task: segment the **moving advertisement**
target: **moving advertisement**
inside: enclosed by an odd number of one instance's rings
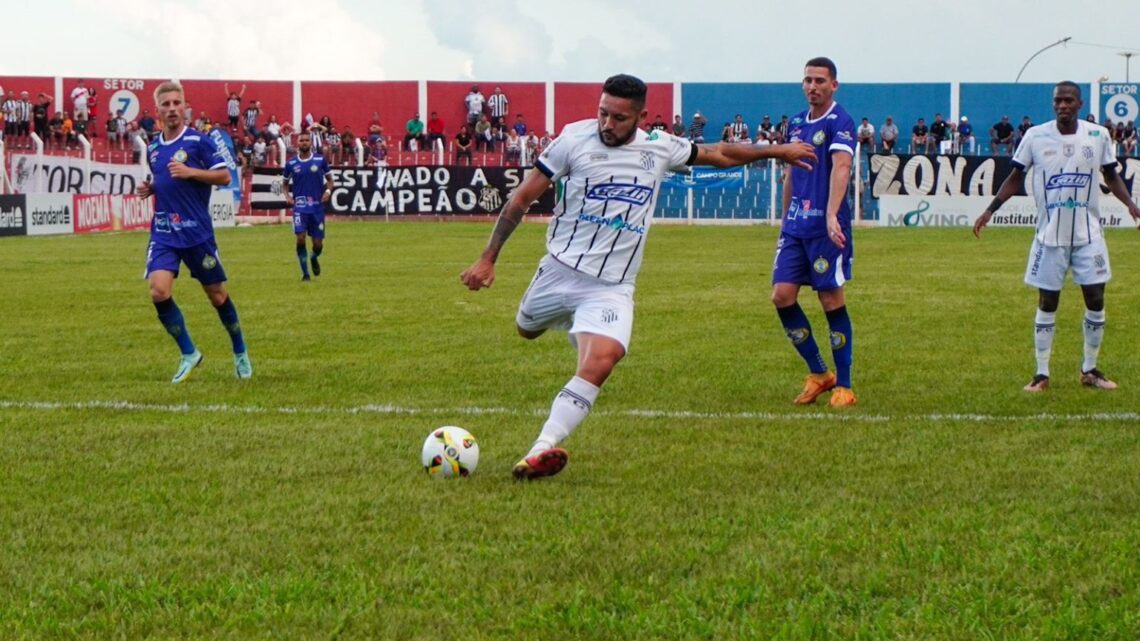
[[[894,227],[962,227],[971,228],[992,200],[992,196],[922,196],[886,195],[879,199],[879,226]],[[989,227],[1036,227],[1038,213],[1035,200],[1028,196],[1013,196],[992,216]],[[1102,226],[1106,228],[1135,228],[1136,224],[1129,215],[1125,206],[1112,196],[1102,196],[1099,200]]]

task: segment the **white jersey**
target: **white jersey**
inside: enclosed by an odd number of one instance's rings
[[[600,139],[597,121],[592,119],[569,124],[539,157],[535,166],[553,181],[565,178],[562,201],[557,204],[547,232],[547,250],[552,257],[568,267],[608,283],[633,283],[639,269],[660,185],[665,174],[691,164],[697,156],[697,146],[687,139],[675,137],[663,131],[646,132],[638,129],[630,141],[619,147],[607,147]]]
[[[482,114],[485,102],[485,99],[482,93],[474,92],[476,93],[469,93],[465,98],[465,103],[469,114],[473,114],[477,115]]]
[[[1055,120],[1029,128],[1011,160],[1032,173],[1033,192],[1038,209],[1036,240],[1044,246],[1057,247],[1083,246],[1103,239],[1099,208],[1100,189],[1098,176],[1103,166],[1116,164],[1115,149],[1108,131],[1102,126],[1079,119],[1077,133],[1070,135],[1061,135]]]

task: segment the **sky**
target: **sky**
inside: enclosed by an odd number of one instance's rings
[[[630,0],[202,0],[12,0],[0,12],[4,22],[0,75],[307,80],[373,80],[598,81],[622,71],[656,82],[798,82],[806,59],[823,54],[837,62],[840,82],[1013,82],[1024,64],[1038,50],[1069,36],[1070,43],[1046,50],[1030,62],[1020,79],[1025,82],[1125,80],[1126,60],[1121,51],[1139,54],[1129,62],[1129,80],[1140,80],[1140,0],[818,0],[814,2]]]

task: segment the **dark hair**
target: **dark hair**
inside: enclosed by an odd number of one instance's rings
[[[830,78],[833,80],[837,79],[837,69],[835,63],[830,59],[826,57],[815,57],[805,62],[805,67],[822,67],[828,69]]]
[[[629,99],[635,103],[639,109],[644,106],[647,92],[647,86],[643,81],[636,77],[626,74],[618,74],[608,78],[605,82],[603,88],[603,92],[611,96]]]
[[[1055,85],[1055,88],[1065,87],[1073,89],[1077,94],[1078,99],[1081,99],[1081,89],[1079,85],[1072,81],[1066,80],[1060,82]]]

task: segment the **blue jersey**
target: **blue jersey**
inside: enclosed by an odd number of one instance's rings
[[[195,179],[179,179],[171,176],[168,166],[171,161],[178,161],[191,168],[208,170],[228,167],[210,136],[187,127],[174,139],[167,141],[160,135],[148,145],[147,156],[152,175],[152,191],[155,196],[155,212],[151,227],[151,241],[169,247],[182,248],[195,246],[213,238],[214,233],[209,208],[210,196],[213,186]]]
[[[298,213],[320,213],[324,211],[321,199],[325,190],[326,178],[330,171],[329,165],[323,156],[314,154],[305,160],[295,156],[288,160],[283,171],[284,179],[289,186],[294,199],[294,211]]]
[[[833,162],[831,156],[835,151],[854,155],[856,137],[854,120],[839,104],[833,102],[832,106],[820,119],[809,120],[810,111],[801,112],[790,121],[789,138],[791,142],[807,142],[815,146],[816,160],[811,171],[790,168],[792,179],[792,197],[783,222],[783,233],[803,239],[827,235],[826,216]],[[845,194],[838,210],[838,220],[844,230],[850,230],[851,213]]]

